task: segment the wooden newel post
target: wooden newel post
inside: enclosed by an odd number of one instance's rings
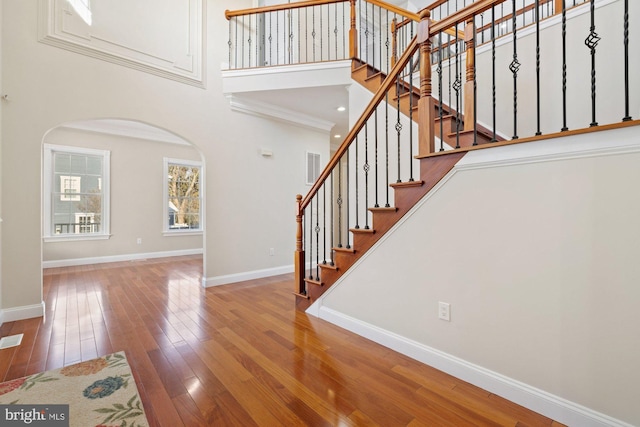
[[[356,27],[356,0],[350,0],[350,21],[349,40],[350,58],[355,60],[358,56],[357,32]]]
[[[475,93],[474,89],[475,59],[475,37],[473,21],[472,19],[467,21],[464,32],[464,38],[466,45],[466,78],[463,91],[464,101],[464,129],[465,131],[474,129],[474,123],[476,122],[474,104],[474,99]]]
[[[305,260],[305,256],[303,248],[303,213],[301,209],[302,195],[298,194],[296,197],[296,249],[294,255],[294,278],[295,286],[294,293],[301,295],[306,295],[306,288],[304,280],[305,270],[304,266]]]
[[[418,24],[417,39],[420,49],[420,98],[418,102],[418,118],[419,142],[418,155],[426,155],[434,152],[434,137],[435,103],[432,94],[432,84],[431,43],[429,35],[430,10],[422,10],[420,13],[420,23]]]

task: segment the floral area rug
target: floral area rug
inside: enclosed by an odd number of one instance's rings
[[[69,404],[69,426],[88,427],[144,427],[149,426],[133,376],[124,352],[118,352],[110,355],[68,366],[60,369],[48,371],[6,382],[0,384],[0,404]]]

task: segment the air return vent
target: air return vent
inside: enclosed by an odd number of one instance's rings
[[[23,337],[23,334],[19,334],[15,335],[4,337],[0,339],[0,349],[4,349],[17,346],[20,345]]]

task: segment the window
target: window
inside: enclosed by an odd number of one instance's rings
[[[105,238],[109,238],[109,198],[108,183],[110,152],[106,151],[45,144],[44,151],[44,233],[45,241]]]
[[[307,152],[306,171],[307,171],[306,176],[306,185],[313,185],[319,176],[321,172],[320,167],[320,153]]]
[[[202,200],[202,167],[201,162],[164,158],[164,175],[165,179],[163,204],[164,232],[170,233],[191,232],[202,232],[201,210]]]

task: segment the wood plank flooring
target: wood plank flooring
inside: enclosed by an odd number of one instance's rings
[[[556,422],[360,337],[294,309],[292,276],[286,275],[206,289],[201,288],[202,258],[197,256],[49,269],[44,270],[44,298],[46,302],[46,315],[42,318],[5,323],[0,328],[0,336],[25,333],[21,346],[0,350],[0,380],[4,381],[71,364],[122,350],[126,352],[151,425],[158,426],[474,426],[561,426]]]

